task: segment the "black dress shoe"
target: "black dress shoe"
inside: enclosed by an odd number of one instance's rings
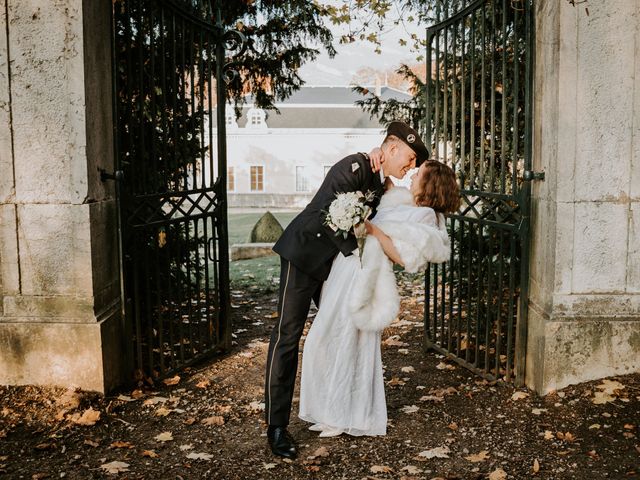
[[[267,436],[270,447],[273,454],[279,456],[292,459],[295,458],[297,453],[294,441],[284,426],[269,426],[267,432]]]

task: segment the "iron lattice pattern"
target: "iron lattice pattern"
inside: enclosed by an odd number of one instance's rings
[[[526,295],[522,280],[526,275],[530,185],[523,180],[523,171],[530,169],[530,139],[531,121],[530,106],[532,66],[531,43],[532,1],[477,0],[473,2],[438,2],[435,11],[438,23],[427,30],[427,122],[437,157],[455,167],[460,179],[462,206],[458,213],[449,217],[448,224],[452,242],[452,256],[446,265],[430,265],[425,278],[426,286],[425,326],[428,345],[488,379],[522,380],[524,372],[524,342],[526,319],[521,314]]]
[[[222,29],[213,24],[211,2],[187,0],[114,0],[114,32],[117,151],[119,169],[124,172],[120,198],[127,325],[130,329],[134,362],[139,375],[156,380],[229,345],[230,325],[228,311],[228,242],[226,226],[226,169],[223,162],[225,158],[215,146],[213,108],[219,93],[215,77],[224,61]]]

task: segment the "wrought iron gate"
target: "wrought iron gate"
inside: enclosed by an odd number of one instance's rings
[[[226,195],[225,82],[232,73],[225,61],[225,51],[240,51],[245,43],[242,35],[235,31],[225,31],[210,1],[180,0],[115,0],[113,4],[114,124],[116,142],[117,174],[109,177],[117,179],[120,214],[123,293],[126,319],[137,376],[158,379],[230,344],[227,211]],[[214,131],[214,114],[217,114],[217,131]]]
[[[459,212],[448,218],[453,247],[450,261],[442,265],[430,265],[426,274],[425,328],[427,345],[488,379],[515,380],[517,384],[523,383],[526,339],[530,190],[530,181],[541,177],[531,171],[531,110],[533,58],[533,0],[480,0],[468,1],[440,1],[436,8],[437,24],[427,29],[427,124],[438,158],[453,165],[459,175],[463,202]]]

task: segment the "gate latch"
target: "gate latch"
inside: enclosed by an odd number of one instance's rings
[[[100,175],[100,179],[102,182],[106,182],[108,180],[122,181],[124,177],[124,174],[122,170],[117,170],[113,172],[115,173],[109,173],[104,169],[99,169]]]
[[[544,181],[545,179],[545,172],[543,171],[539,172],[535,172],[531,170],[525,170],[523,173],[523,180],[526,181],[530,181],[535,180]]]

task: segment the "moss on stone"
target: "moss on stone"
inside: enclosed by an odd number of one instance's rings
[[[258,221],[252,229],[249,240],[252,243],[269,243],[276,242],[283,232],[283,228],[276,218],[268,211],[258,220]]]

